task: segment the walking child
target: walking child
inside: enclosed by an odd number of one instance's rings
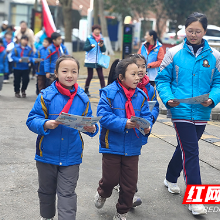
[[[34,61],[33,56],[34,58],[33,50],[28,45],[28,38],[25,34],[21,37],[20,44],[16,45],[14,49],[12,51],[12,58],[14,62],[14,87],[15,97],[19,98],[21,97],[20,93],[20,89],[21,79],[22,81],[22,85],[21,89],[22,97],[25,98],[26,98],[26,91],[29,81],[29,75],[30,71],[29,67],[29,63],[34,63]]]
[[[0,91],[2,90],[2,86],[4,78],[4,75],[7,74],[8,74],[8,64],[7,53],[3,45],[3,41],[0,37]]]
[[[102,208],[107,198],[111,196],[113,188],[118,184],[120,185],[119,199],[117,205],[116,204],[117,212],[113,219],[116,220],[126,220],[127,212],[133,207],[133,198],[136,191],[136,187],[138,175],[138,160],[142,145],[142,141],[148,137],[152,123],[152,116],[148,106],[147,97],[145,93],[137,87],[139,82],[138,69],[135,59],[128,58],[123,60],[118,63],[115,70],[111,68],[108,81],[111,84],[100,90],[101,97],[97,109],[97,116],[102,116],[100,123],[101,127],[100,136],[100,143],[99,152],[103,154],[102,161],[102,177],[100,181],[94,201],[97,208]],[[144,128],[145,135],[142,135],[136,128],[137,126],[136,122],[131,122],[131,116],[135,116],[142,117],[150,122],[150,127],[145,129]]]
[[[46,74],[47,82],[46,81],[46,86],[49,86],[55,79],[55,75],[54,73],[57,59],[63,54],[69,55],[68,54],[68,52],[66,48],[62,43],[62,39],[60,34],[56,32],[54,32],[51,36],[52,44],[48,47],[45,55],[46,57],[44,63],[44,70]]]
[[[38,135],[36,143],[36,152],[35,159],[38,172],[39,186],[38,193],[40,204],[40,213],[43,220],[54,219],[56,208],[56,194],[58,198],[58,203],[57,207],[58,211],[58,220],[76,220],[77,198],[75,191],[79,174],[79,166],[82,161],[82,154],[84,146],[80,132],[78,130],[62,125],[55,120],[61,112],[82,116],[92,117],[92,112],[89,100],[82,88],[78,86],[77,81],[79,70],[79,62],[71,56],[67,55],[63,55],[56,61],[55,74],[57,78],[49,87],[41,91],[29,115],[26,123],[29,129]],[[98,124],[84,127],[86,134],[92,137],[96,135],[98,131]]]
[[[35,54],[35,58],[40,58],[43,60],[37,63],[37,91],[38,95],[41,90],[46,88],[46,74],[44,68],[44,60],[46,59],[47,49],[51,43],[52,43],[51,38],[46,37],[43,41],[43,45],[39,47]]]

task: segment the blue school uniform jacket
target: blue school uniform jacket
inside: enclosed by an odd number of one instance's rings
[[[121,155],[129,156],[133,156],[140,155],[142,145],[142,141],[147,141],[148,135],[143,135],[136,129],[126,129],[125,126],[127,121],[125,108],[125,104],[127,99],[121,86],[116,81],[100,90],[101,96],[97,109],[97,116],[102,116],[100,123],[101,127],[100,136],[100,142],[99,153],[107,153]],[[149,112],[149,107],[146,94],[137,87],[134,94],[132,97],[132,104],[135,112],[135,116],[144,118],[150,122],[152,128],[152,115],[150,111]]]
[[[183,43],[172,48],[167,52],[161,64],[159,73],[155,80],[156,82],[157,90],[161,99],[166,106],[166,107],[171,109],[172,119],[183,119],[195,121],[200,120],[206,121],[210,120],[210,115],[212,108],[218,104],[220,100],[220,53],[213,48],[211,48],[206,40],[203,48],[198,50],[196,55],[194,55],[193,49],[188,46],[185,39]],[[194,104],[194,105],[182,103],[176,107],[171,107],[166,103],[173,98],[182,99],[189,98],[205,94],[209,93],[209,98],[213,100],[213,104],[209,107],[205,107],[200,104]]]
[[[49,73],[54,74],[54,73],[56,62],[59,56],[58,57],[58,53],[55,53],[44,61],[44,67],[45,73]],[[46,55],[45,53],[46,57],[47,57],[47,56],[57,50],[56,49],[56,48],[54,44],[52,44],[47,48]],[[68,52],[66,48],[62,43],[61,46],[62,50],[59,48],[59,55],[61,56],[63,51],[64,54],[68,55]]]
[[[14,69],[22,70],[26,70],[29,69],[29,64],[27,63],[23,63],[21,62],[20,64],[19,60],[21,59],[21,55],[22,49],[20,45],[21,44],[17,45],[16,45],[12,51],[12,58],[14,62]],[[28,46],[26,46],[23,53],[23,57],[29,57],[30,62],[34,63],[34,59],[33,58],[34,56],[32,48]]]
[[[47,55],[47,48],[43,46],[40,46],[36,52],[34,58],[41,58],[45,60],[45,59]],[[36,64],[37,68],[37,74],[40,75],[45,75],[44,66],[44,61],[40,61],[42,62]]]
[[[155,88],[149,83],[144,87],[147,89],[149,98],[149,101],[156,101],[156,103],[152,111],[151,111],[153,118],[153,122],[155,122],[156,121],[159,114],[159,102],[157,101],[157,97]]]
[[[56,89],[55,81],[52,85],[45,89],[41,91],[29,115],[26,123],[29,129],[38,135],[36,143],[36,151],[35,160],[46,163],[63,166],[68,166],[82,163],[82,154],[84,146],[83,140],[80,132],[75,129],[63,125],[59,125],[56,129],[49,129],[45,131],[43,127],[46,121],[51,120],[55,120],[66,104],[69,99],[70,98],[62,94]],[[92,117],[92,112],[89,100],[87,96],[81,87],[78,87],[77,93],[70,108],[69,113],[75,115]],[[96,135],[98,131],[98,126],[96,123],[96,132],[92,133],[86,132],[86,134],[92,137]]]
[[[0,74],[8,73],[9,72],[8,65],[8,61],[7,54],[6,50],[5,50],[1,52],[0,55]]]

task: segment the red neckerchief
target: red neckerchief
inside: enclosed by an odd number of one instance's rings
[[[93,32],[92,35],[95,39],[97,43],[98,42],[99,42],[101,38],[101,37],[100,33],[97,37]]]
[[[56,80],[56,84],[55,84],[59,92],[63,95],[65,95],[69,97],[69,99],[67,103],[64,107],[60,113],[61,114],[62,112],[67,113],[68,113],[69,110],[72,104],[74,98],[77,92],[78,88],[78,84],[76,82],[74,85],[75,91],[73,93],[69,92],[71,91],[65,88],[57,81]]]
[[[56,46],[54,43],[55,48],[56,48],[54,52],[50,53],[46,58],[47,59],[56,53],[58,53],[58,58],[60,56],[59,51],[60,46]]]
[[[7,43],[7,45],[11,43],[13,41],[11,40],[8,41],[5,39]]]
[[[148,94],[148,91],[145,86],[149,83],[149,77],[146,75],[145,75],[138,84],[137,87],[143,90],[147,96],[148,97],[148,101],[150,101]]]
[[[20,46],[21,48],[20,58],[21,56],[22,58],[24,53],[25,47]]]
[[[127,100],[125,104],[126,117],[129,119],[132,117],[130,116],[135,116],[135,114],[131,100],[131,98],[134,94],[135,93],[135,89],[131,89],[131,87],[129,90],[124,87],[120,82],[118,79],[118,81],[119,85],[121,86],[124,92],[127,99]],[[139,138],[135,130],[135,128],[133,128],[135,133],[138,138]]]
[[[0,53],[4,51],[5,50],[4,46],[0,46]]]

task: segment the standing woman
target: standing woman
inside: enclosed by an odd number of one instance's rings
[[[145,58],[146,60],[147,74],[150,80],[151,85],[154,86],[155,84],[155,79],[158,73],[159,67],[164,57],[164,51],[162,47],[162,44],[158,41],[156,32],[152,30],[148,31],[150,32],[146,32],[145,39],[146,40],[142,45],[138,52],[138,54],[142,54]]]
[[[100,82],[101,88],[105,87],[105,83],[103,73],[102,67],[98,65],[99,54],[105,52],[106,50],[103,39],[100,33],[101,31],[101,27],[98,25],[93,25],[92,28],[92,34],[88,37],[86,42],[84,46],[84,50],[86,51],[85,64],[84,66],[87,67],[88,72],[88,76],[86,80],[85,87],[85,93],[89,96],[90,96],[89,91],[88,91],[91,80],[93,77],[93,69],[95,68],[97,72]]]
[[[198,142],[204,132],[206,124],[210,119],[211,110],[220,102],[220,53],[215,49],[210,47],[207,41],[203,39],[207,29],[207,17],[203,14],[195,12],[186,19],[185,27],[186,37],[183,43],[172,48],[167,52],[161,65],[160,70],[156,79],[156,84],[160,97],[167,108],[171,110],[173,124],[176,131],[178,144],[172,158],[169,163],[164,184],[167,186],[170,193],[180,193],[180,189],[177,185],[177,180],[183,170],[185,185],[200,185],[201,181],[199,161],[199,151]],[[174,98],[183,99],[201,95],[209,93],[209,97],[207,101],[195,105],[181,103],[173,101]],[[206,214],[206,210],[203,204],[189,204],[189,210],[195,215]]]

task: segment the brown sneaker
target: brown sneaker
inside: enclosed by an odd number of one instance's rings
[[[22,98],[26,98],[26,94],[25,91],[22,91]]]
[[[20,92],[16,92],[15,95],[16,98],[21,98]]]

